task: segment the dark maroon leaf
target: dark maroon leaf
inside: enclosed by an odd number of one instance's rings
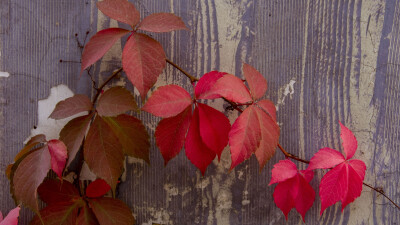
[[[113,87],[105,91],[101,96],[98,102],[96,109],[100,116],[116,116],[124,113],[130,110],[137,110],[137,105],[135,99],[131,93],[126,89],[122,87]]]
[[[101,225],[131,225],[135,223],[135,220],[129,207],[124,203],[120,200],[111,198],[104,197],[102,198],[88,199],[90,205],[96,217]]]
[[[72,116],[81,112],[90,111],[92,108],[92,104],[89,98],[85,95],[73,95],[75,96],[66,99],[58,103],[57,104],[54,110],[49,117],[53,119],[63,119]]]
[[[39,186],[37,191],[42,201],[49,205],[56,204],[62,202],[72,202],[78,198],[80,198],[79,192],[72,184],[65,180],[62,181],[54,179],[47,179]]]

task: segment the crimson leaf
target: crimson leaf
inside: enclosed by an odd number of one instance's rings
[[[170,117],[175,116],[180,113],[186,108],[192,104],[192,100],[190,94],[186,90],[179,86],[175,85],[168,85],[164,86],[160,86],[157,90],[153,92],[151,96],[143,107],[142,110],[150,113],[156,116],[163,117]]]
[[[0,211],[0,225],[18,225],[18,220],[20,208],[18,205],[16,208],[12,209],[4,219],[3,221],[3,217]]]
[[[92,104],[89,98],[85,95],[80,95],[78,94],[57,103],[55,108],[54,110],[49,117],[53,119],[63,119],[72,116],[81,112],[90,111],[92,108]]]
[[[176,30],[188,29],[184,23],[181,19],[181,18],[171,13],[154,13],[144,18],[141,22],[138,27],[138,29],[151,32],[168,32]]]
[[[42,201],[49,205],[58,204],[56,203],[65,202],[71,202],[75,200],[80,197],[79,192],[72,184],[65,180],[62,182],[58,180],[54,179],[47,179],[39,186],[37,191]]]
[[[100,11],[109,17],[116,20],[127,24],[133,27],[140,21],[140,14],[133,4],[128,1],[124,0],[103,0],[105,1],[97,2],[97,6]]]
[[[165,67],[166,63],[166,58],[165,53],[160,43],[145,34],[135,33],[128,40],[123,50],[122,57],[122,62],[123,68],[126,73],[128,78],[132,83],[138,90],[143,100],[145,98],[148,91],[155,83],[158,77],[162,72]]]
[[[123,165],[124,157],[121,144],[120,144],[117,136],[113,133],[111,129],[105,121],[99,116],[97,116],[94,121],[88,132],[85,142],[84,147],[84,158],[88,165],[91,171],[101,178],[105,180],[112,188],[114,193],[117,183],[118,179],[121,174],[123,169]]]
[[[185,143],[185,153],[188,158],[201,172],[204,176],[206,170],[208,166],[212,161],[215,158],[216,154],[213,150],[209,149],[203,141],[200,134],[199,113],[199,109],[196,107],[194,111],[187,135]]]
[[[217,81],[219,79],[225,75],[227,73],[215,71],[211,71],[211,72],[204,74],[199,80],[196,85],[195,90],[195,95],[197,99],[213,99],[218,98],[221,96],[218,94],[209,93],[213,86]]]
[[[135,99],[131,93],[126,89],[122,87],[113,87],[105,91],[101,96],[98,102],[96,109],[100,116],[116,116],[126,112],[130,110],[136,110],[137,108]]]
[[[272,170],[272,177],[270,185],[274,183],[279,183],[275,188],[273,196],[276,204],[283,212],[287,221],[288,217],[288,214],[293,207],[302,215],[303,221],[306,213],[311,207],[315,199],[315,192],[309,183],[313,177],[313,171],[307,170],[298,171],[296,165],[292,161],[288,160],[282,160],[275,164]]]
[[[82,57],[81,72],[97,61],[106,54],[106,53],[114,44],[117,41],[125,35],[131,31],[125,29],[117,28],[109,28],[100,31],[95,34],[89,41],[86,45],[83,52]]]
[[[155,133],[156,143],[159,148],[164,159],[164,165],[165,165],[180,152],[184,144],[186,134],[190,124],[192,113],[192,106],[190,105],[184,110],[176,116],[162,119],[159,123],[156,129]]]
[[[233,75],[229,74],[225,74],[222,78],[218,79],[214,86],[211,89],[208,93],[208,95],[212,95],[213,96],[218,95],[227,99],[234,102],[240,103],[244,103],[251,102],[252,100],[251,96],[247,88],[244,84],[242,80]]]
[[[102,179],[96,179],[96,180],[90,183],[86,189],[86,196],[90,198],[96,198],[101,197],[107,193],[112,188]]]
[[[51,156],[51,167],[54,172],[58,175],[61,180],[62,178],[62,174],[65,167],[66,162],[67,158],[67,148],[63,142],[59,140],[54,139],[49,141],[48,141],[47,145]]]

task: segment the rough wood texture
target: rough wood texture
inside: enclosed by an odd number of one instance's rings
[[[241,62],[248,62],[259,70],[269,80],[267,97],[276,103],[281,131],[280,142],[288,151],[308,159],[321,147],[341,149],[338,119],[355,132],[360,147],[355,156],[367,162],[366,182],[384,190],[395,202],[400,202],[399,183],[400,131],[399,103],[400,81],[400,1],[392,0],[199,0],[131,0],[144,16],[154,12],[172,12],[182,17],[191,31],[152,35],[163,44],[167,57],[197,77],[211,70],[219,70],[241,75]],[[0,167],[3,172],[30,133],[51,129],[48,135],[56,137],[62,122],[57,124],[40,117],[41,112],[52,110],[58,97],[72,95],[63,83],[75,93],[91,94],[91,79],[86,75],[79,77],[81,49],[76,42],[83,43],[88,30],[91,37],[97,30],[124,25],[107,18],[98,11],[93,0],[0,0],[0,71],[8,72],[10,77],[0,77]],[[134,159],[128,159],[126,179],[120,186],[119,195],[134,211],[138,224],[150,224],[154,222],[165,224],[285,224],[285,218],[272,201],[273,187],[268,186],[272,165],[284,157],[279,151],[260,174],[255,157],[228,173],[231,159],[227,148],[224,152],[221,162],[214,161],[203,178],[182,153],[164,168],[162,158],[152,139],[151,166]],[[361,197],[342,212],[339,203],[319,217],[319,200],[306,215],[306,224],[396,224],[400,219],[400,212],[381,196],[364,187]],[[94,66],[93,73],[99,83],[119,66],[124,40],[114,46],[111,53]],[[182,85],[190,90],[190,82],[172,67],[168,66],[156,85],[173,83]],[[8,190],[8,179],[1,173],[0,210],[5,213],[14,206]],[[139,116],[146,122],[149,132],[153,133],[159,119],[143,113]],[[291,211],[287,224],[302,223],[297,212]],[[32,214],[24,210],[21,224],[27,224]],[[318,173],[312,184],[316,191],[322,173]],[[114,83],[132,87],[124,77]],[[223,101],[209,102],[217,108],[223,110]],[[227,112],[232,122],[237,113]],[[51,99],[38,104],[38,100],[47,98],[51,94]]]

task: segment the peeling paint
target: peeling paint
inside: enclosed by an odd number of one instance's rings
[[[6,78],[10,76],[11,75],[7,72],[4,72],[0,71],[0,77],[5,77]]]
[[[294,95],[294,85],[296,81],[295,79],[291,79],[287,85],[283,88],[279,89],[278,94],[279,92],[279,96],[281,96],[278,100],[276,107],[276,111],[278,111],[280,106],[285,104],[285,102],[284,102],[288,94],[291,100],[293,93]]]

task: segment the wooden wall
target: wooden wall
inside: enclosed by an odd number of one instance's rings
[[[241,75],[242,61],[254,66],[267,78],[269,89],[266,96],[276,102],[278,119],[281,130],[280,143],[290,152],[308,159],[321,147],[341,149],[339,120],[352,129],[360,144],[356,156],[367,163],[366,182],[384,190],[395,202],[400,202],[399,182],[400,178],[400,75],[400,0],[130,0],[140,10],[142,17],[154,12],[172,12],[182,17],[190,30],[152,36],[163,44],[167,57],[197,77],[213,69]],[[91,37],[98,30],[125,25],[110,20],[100,13],[95,6],[96,0],[0,0],[0,118],[0,167],[3,172],[23,145],[23,141],[32,134],[44,132],[50,137],[58,138],[58,131],[66,121],[57,122],[47,119],[46,113],[50,112],[58,100],[76,93],[91,94],[91,81],[87,75],[79,76],[81,51],[77,41],[83,44],[87,31]],[[134,211],[138,224],[240,224],[302,224],[298,212],[291,212],[287,223],[283,214],[275,205],[272,198],[273,186],[268,186],[272,165],[285,157],[279,151],[260,174],[254,157],[239,166],[229,174],[230,157],[227,147],[220,162],[214,161],[204,176],[187,160],[183,152],[164,168],[162,158],[152,139],[151,166],[134,159],[127,160],[126,181],[120,185],[119,195]],[[364,187],[361,197],[347,207],[342,214],[340,203],[330,208],[319,217],[320,204],[318,199],[306,216],[306,224],[399,224],[400,212],[378,194]],[[120,57],[125,39],[116,45],[94,68],[95,79],[100,82],[121,65]],[[190,82],[172,67],[168,66],[155,86],[174,83],[190,89]],[[0,209],[3,213],[14,207],[6,175],[0,173]],[[152,136],[159,119],[142,112],[141,116]],[[28,210],[23,210],[21,224],[27,224],[32,215]],[[312,184],[317,191],[322,173],[318,173]],[[123,76],[115,84],[132,87]],[[223,101],[209,102],[218,109],[224,110]],[[226,111],[232,122],[238,114]]]

